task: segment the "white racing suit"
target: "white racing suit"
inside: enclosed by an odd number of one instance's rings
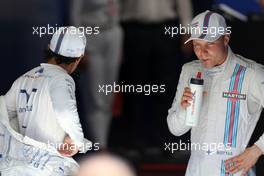
[[[0,175],[3,176],[75,176],[78,170],[78,164],[71,158],[64,157],[59,154],[56,149],[43,143],[39,142],[27,137],[24,137],[18,133],[10,126],[9,121],[7,110],[5,105],[4,98],[0,95]]]
[[[167,119],[169,129],[173,135],[179,136],[185,133],[191,129],[191,154],[186,173],[187,176],[224,176],[232,174],[226,174],[224,161],[243,152],[247,146],[261,113],[264,102],[264,70],[263,66],[233,53],[229,47],[227,59],[222,65],[209,69],[205,69],[199,60],[193,61],[188,63],[183,66],[175,98],[171,108],[170,107]],[[196,77],[197,72],[202,72],[204,83],[204,90],[208,93],[204,97],[198,124],[196,127],[190,127],[185,125],[186,110],[181,107],[180,102],[184,91],[184,87],[189,87],[190,78]],[[264,152],[264,134],[255,144]],[[255,175],[252,169],[247,175]],[[241,171],[233,175],[241,175]]]
[[[24,136],[27,136],[37,141],[56,146],[63,143],[66,135],[68,135],[79,148],[81,152],[86,153],[91,142],[85,139],[79,119],[79,116],[77,110],[77,105],[75,95],[75,83],[71,76],[60,66],[46,63],[42,63],[41,65],[29,71],[21,76],[15,81],[10,89],[5,96],[5,101],[9,119],[17,118],[18,122],[18,132]]]

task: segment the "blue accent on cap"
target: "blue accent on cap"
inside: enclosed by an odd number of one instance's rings
[[[212,12],[208,12],[205,16],[203,24],[203,28],[202,31],[204,28],[208,28],[211,15],[214,13]],[[204,34],[203,32],[199,38],[202,39],[204,39],[206,36],[205,32]]]
[[[62,41],[66,33],[68,28],[66,27],[64,28],[63,28],[62,32],[61,32],[57,42],[57,44],[54,52],[58,54],[59,54],[60,46],[61,48]]]

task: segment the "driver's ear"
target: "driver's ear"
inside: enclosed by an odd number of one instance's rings
[[[230,39],[230,35],[225,35],[224,38],[224,43],[226,47],[229,43]]]
[[[81,56],[72,63],[76,64],[79,64],[82,58],[82,56]]]

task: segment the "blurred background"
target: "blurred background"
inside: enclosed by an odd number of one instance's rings
[[[94,142],[100,143],[100,151],[115,153],[131,162],[139,176],[157,176],[184,175],[190,151],[178,151],[173,153],[165,149],[165,143],[170,143],[182,141],[189,143],[189,133],[181,137],[175,137],[169,133],[166,122],[167,112],[171,105],[174,97],[179,76],[183,64],[196,58],[192,51],[192,45],[182,45],[188,35],[176,35],[172,37],[165,34],[165,27],[170,27],[189,24],[192,18],[199,13],[208,9],[216,11],[225,16],[228,26],[232,27],[231,41],[230,45],[234,52],[248,58],[264,64],[263,42],[264,38],[264,0],[242,0],[238,2],[234,0],[129,0],[31,0],[25,1],[1,0],[0,4],[1,52],[0,87],[1,95],[6,93],[17,77],[44,61],[43,52],[52,36],[47,34],[40,36],[33,32],[38,27],[74,25],[93,28],[99,27],[100,34],[87,34],[87,57],[82,63],[76,72],[72,75],[76,82],[76,94],[80,117],[86,137]],[[158,92],[147,95],[143,93],[120,92],[107,95],[99,92],[99,85],[113,85],[114,82],[121,85],[165,85],[166,92]],[[264,131],[264,120],[262,115],[250,143],[254,143]],[[264,173],[263,165],[264,161],[262,157],[257,164],[257,176]],[[84,155],[77,155],[76,160],[80,159]],[[88,155],[96,151],[90,151]]]

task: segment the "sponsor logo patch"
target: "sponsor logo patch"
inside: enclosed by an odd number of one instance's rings
[[[246,94],[242,94],[235,92],[223,92],[222,96],[224,97],[222,98],[228,98],[238,100],[246,100]]]

